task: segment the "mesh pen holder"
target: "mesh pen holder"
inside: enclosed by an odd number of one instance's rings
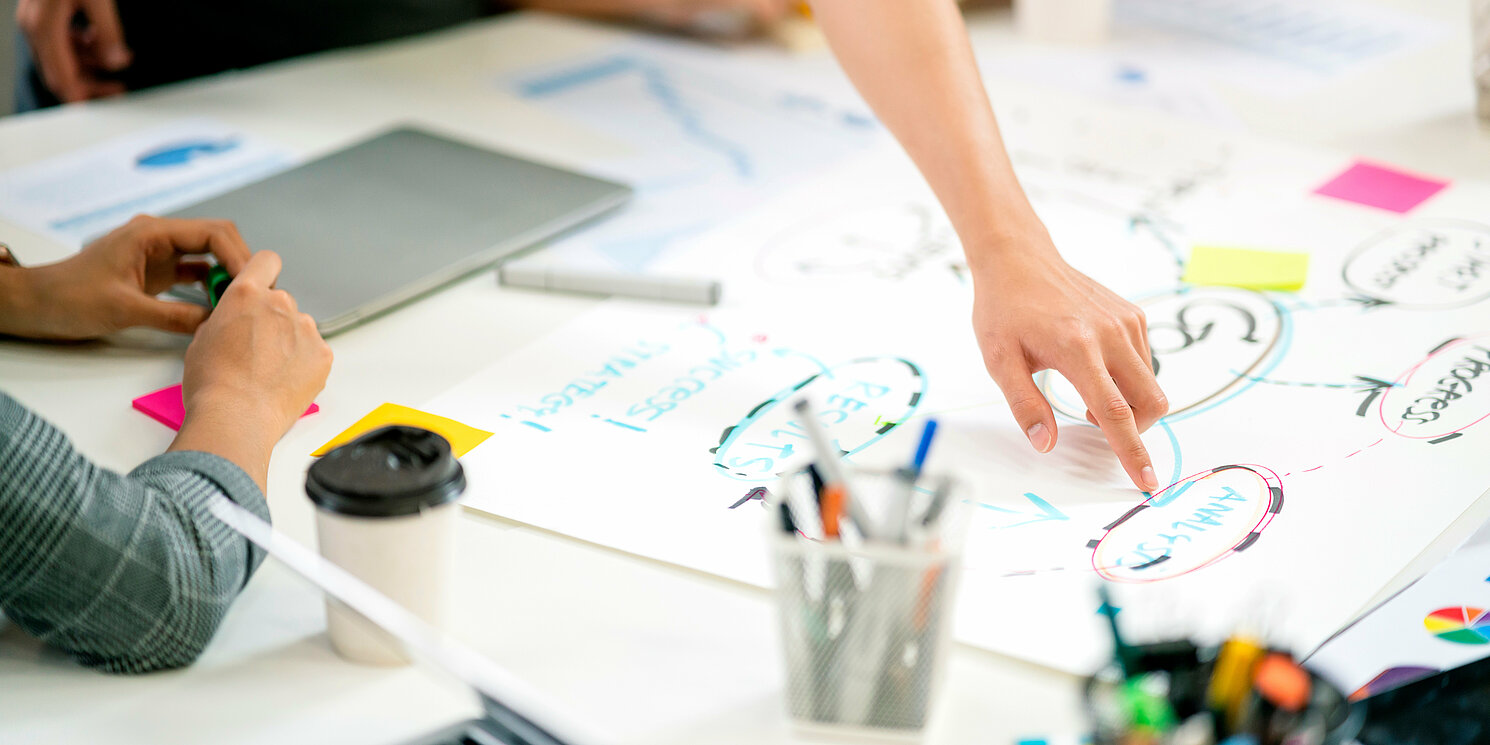
[[[780,630],[787,672],[786,705],[796,727],[809,733],[906,741],[918,741],[926,725],[946,668],[945,659],[952,640],[950,625],[961,564],[960,531],[965,527],[959,498],[932,532],[911,545],[871,540],[857,545],[800,534],[789,536],[776,529],[770,536]],[[872,481],[892,476],[862,471],[851,476],[857,493],[867,493]]]

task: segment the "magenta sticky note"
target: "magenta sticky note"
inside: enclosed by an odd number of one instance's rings
[[[1342,173],[1315,190],[1316,194],[1400,213],[1406,213],[1448,186],[1449,182],[1416,175],[1388,167],[1358,160]]]
[[[181,383],[145,395],[133,400],[132,407],[174,430],[180,430],[185,415]],[[301,417],[318,412],[320,407],[313,402]]]

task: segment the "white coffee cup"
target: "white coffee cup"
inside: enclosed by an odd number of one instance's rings
[[[418,428],[390,425],[337,448],[312,465],[307,477],[306,492],[317,508],[317,530],[321,555],[369,584],[438,628],[443,626],[453,565],[458,499],[466,486],[463,471],[443,436]],[[344,658],[358,663],[389,666],[407,664],[409,659],[398,642],[364,618],[327,599],[328,632],[334,649]]]

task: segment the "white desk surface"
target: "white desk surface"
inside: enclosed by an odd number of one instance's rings
[[[529,528],[468,513],[461,526],[456,633],[618,742],[651,744],[796,742],[781,708],[782,674],[768,593]],[[240,743],[261,742],[394,743],[476,712],[461,686],[426,668],[374,669],[344,664],[328,649],[319,595],[270,560],[254,578],[200,664],[188,670],[134,678],[110,677],[79,668],[10,627],[0,630],[0,739],[7,743]],[[606,151],[607,142],[495,90],[494,72],[560,56],[622,32],[537,16],[518,15],[406,42],[326,55],[208,79],[131,97],[0,120],[0,170],[44,158],[117,134],[188,116],[207,115],[257,132],[308,154],[328,150],[396,121],[413,120],[477,141],[560,162]],[[485,272],[407,308],[331,339],[337,359],[317,415],[299,423],[279,445],[270,475],[269,499],[276,525],[294,538],[313,541],[312,510],[301,489],[310,451],[384,400],[417,405],[492,361],[592,307],[595,301],[504,290]],[[1300,98],[1275,100],[1237,90],[1221,91],[1251,131],[1325,145],[1453,178],[1490,178],[1490,135],[1472,122],[1467,29],[1460,37],[1394,61],[1369,79],[1348,80]],[[68,432],[82,451],[108,467],[125,470],[164,449],[171,433],[127,407],[131,397],[180,380],[183,339],[136,331],[105,343],[54,347],[0,340],[0,386]],[[930,743],[1006,743],[1022,735],[1073,732],[1080,728],[1075,678],[967,647],[958,647]],[[1021,49],[1005,15],[995,13],[973,19],[981,54]],[[1429,565],[1490,514],[1490,499],[1483,499],[1398,581]],[[2,222],[0,233],[29,262],[61,258],[66,249]],[[1458,1],[1392,4],[1457,20],[1468,14]]]

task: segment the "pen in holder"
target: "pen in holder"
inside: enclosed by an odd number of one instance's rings
[[[846,516],[825,532],[818,506],[822,482],[802,470],[785,476],[775,491],[773,508],[784,515],[780,524],[774,520],[769,534],[787,678],[787,708],[798,728],[821,733],[912,740],[920,738],[944,673],[965,525],[963,505],[950,478],[910,476],[905,472],[847,469],[843,475],[852,499],[862,500],[860,514],[879,518],[876,526],[861,526]]]

